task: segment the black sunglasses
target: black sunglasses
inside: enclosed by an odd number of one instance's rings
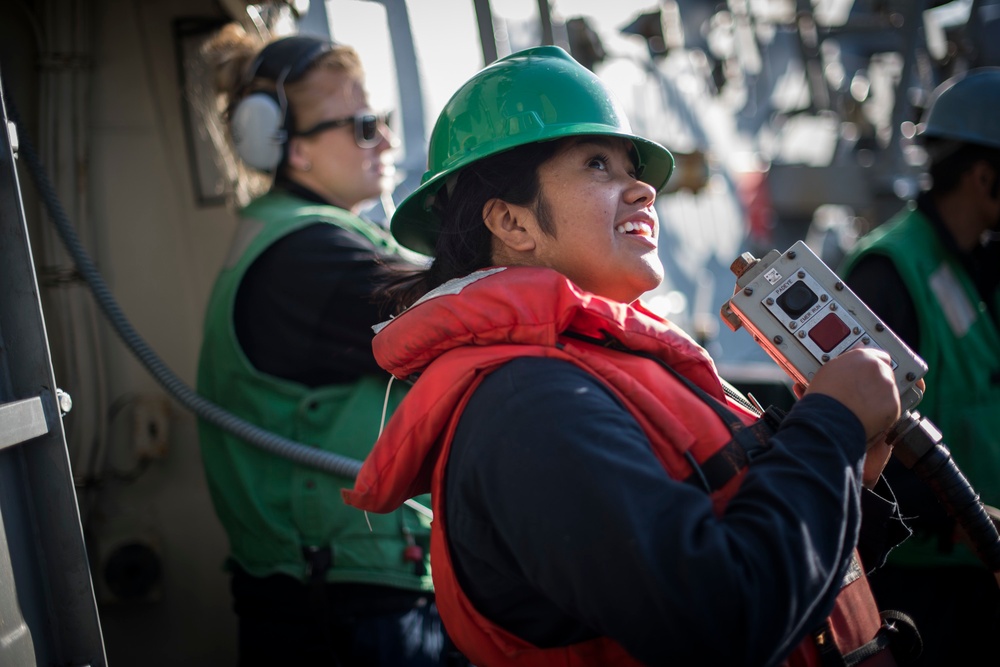
[[[378,114],[367,112],[343,118],[322,121],[307,130],[295,133],[296,135],[306,137],[315,135],[325,131],[354,123],[355,139],[358,146],[362,148],[368,148],[376,145],[383,139],[379,133],[379,124],[387,126],[391,119],[391,113]]]

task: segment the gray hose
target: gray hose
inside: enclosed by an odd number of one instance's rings
[[[355,478],[361,467],[360,461],[293,441],[258,427],[223,409],[196,393],[171,371],[133,328],[79,240],[75,230],[68,219],[28,137],[19,132],[19,149],[26,157],[29,170],[48,212],[63,242],[93,294],[100,308],[126,346],[167,392],[183,406],[208,422],[233,434],[254,446],[297,463],[344,477]],[[15,125],[20,126],[17,110],[11,99],[7,97],[7,110]]]

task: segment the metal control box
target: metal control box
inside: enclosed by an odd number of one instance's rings
[[[861,347],[881,349],[890,354],[903,410],[911,409],[922,399],[922,392],[914,385],[928,370],[926,363],[886,326],[804,242],[798,241],[783,254],[773,249],[761,260],[746,252],[730,266],[737,279],[734,296],[722,305],[721,317],[734,332],[742,326],[752,333],[756,342],[797,382],[807,384],[823,364],[849,350]]]

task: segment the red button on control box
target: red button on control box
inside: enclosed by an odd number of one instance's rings
[[[850,332],[849,327],[834,313],[830,313],[811,329],[808,334],[811,339],[818,345],[823,352],[828,352],[834,348],[847,337]]]

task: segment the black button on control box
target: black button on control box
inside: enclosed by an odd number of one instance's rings
[[[818,300],[817,296],[803,281],[799,280],[792,285],[782,294],[776,300],[779,306],[793,319],[797,319],[809,310]]]

